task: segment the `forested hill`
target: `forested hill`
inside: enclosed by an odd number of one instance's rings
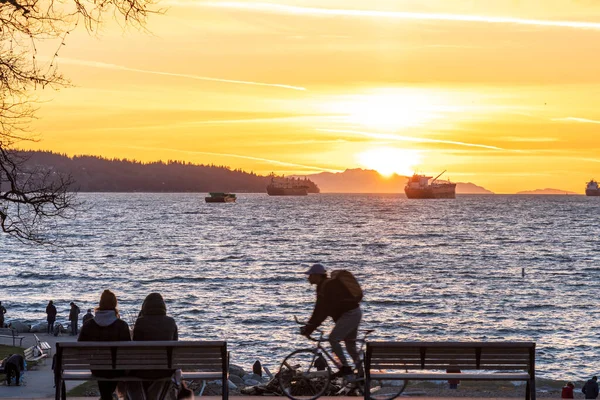
[[[249,192],[264,193],[270,181],[270,177],[228,168],[224,166],[190,164],[178,161],[143,163],[137,161],[114,159],[108,159],[92,156],[80,156],[70,157],[50,152],[38,151],[34,152],[20,152],[29,158],[26,164],[69,174],[75,179],[74,189],[84,192],[232,192]]]

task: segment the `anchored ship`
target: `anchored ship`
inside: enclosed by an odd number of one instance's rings
[[[310,193],[318,193],[321,191],[316,184],[306,178],[303,179],[297,178],[276,177],[275,175],[271,175],[271,181],[267,188],[267,193],[271,196],[304,196]]]
[[[438,199],[440,198],[455,199],[455,192],[456,184],[449,182],[436,182],[439,177],[447,171],[443,171],[429,183],[429,181],[432,177],[423,175],[415,174],[410,178],[404,189],[407,198],[412,199]]]
[[[210,203],[224,203],[235,202],[236,200],[236,195],[231,193],[217,192],[209,192],[209,197],[205,197],[205,202]]]
[[[600,188],[598,184],[598,182],[593,179],[587,183],[586,190],[586,196],[600,196]]]

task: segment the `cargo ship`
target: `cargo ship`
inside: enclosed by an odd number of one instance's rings
[[[456,184],[449,182],[436,182],[439,177],[447,171],[444,171],[436,177],[429,184],[429,180],[433,177],[423,175],[415,174],[410,178],[404,189],[407,198],[412,199],[455,199],[455,194]]]
[[[598,183],[598,182],[593,179],[587,183],[586,190],[586,196],[600,196],[600,189]]]
[[[266,187],[268,195],[273,196],[305,196],[309,193],[318,193],[321,191],[315,183],[305,178],[304,179],[296,178],[276,177],[275,175],[271,175],[271,183]]]
[[[210,203],[224,203],[235,202],[236,200],[236,195],[231,193],[217,192],[210,192],[208,197],[205,197],[205,202]]]

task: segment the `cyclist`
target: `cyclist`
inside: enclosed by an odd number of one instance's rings
[[[341,369],[332,376],[336,377],[341,376],[353,376],[353,370],[345,356],[340,342],[344,340],[348,352],[355,363],[358,359],[358,350],[356,340],[362,313],[359,302],[352,298],[349,291],[339,279],[328,278],[325,267],[320,264],[314,264],[304,273],[308,275],[308,281],[316,286],[316,302],[312,315],[307,324],[300,328],[300,333],[308,337],[330,315],[336,324],[329,336],[329,340],[332,350],[337,356],[341,364]]]

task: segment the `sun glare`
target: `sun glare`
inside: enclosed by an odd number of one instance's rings
[[[401,149],[386,147],[368,150],[358,154],[357,157],[358,161],[362,167],[375,170],[384,176],[388,177],[395,173],[396,174],[408,176],[412,174],[415,168],[419,163],[421,159],[419,152],[415,150]]]

